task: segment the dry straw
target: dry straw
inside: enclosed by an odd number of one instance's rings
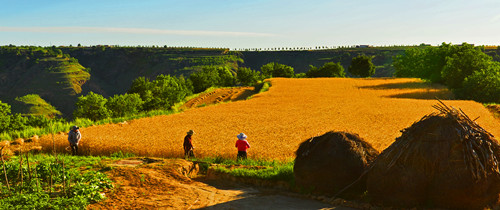
[[[463,160],[476,182],[484,178],[492,172],[500,175],[499,164],[498,158],[496,156],[495,149],[499,147],[492,134],[485,130],[474,121],[478,118],[472,120],[460,109],[445,105],[440,99],[438,104],[432,107],[441,112],[437,114],[435,113],[425,116],[419,121],[423,121],[431,117],[438,115],[443,115],[455,120],[457,122],[455,128],[454,128],[459,135],[463,146]],[[409,148],[416,139],[415,136],[419,136],[414,132],[421,132],[421,127],[425,125],[416,123],[414,126],[403,131],[406,135],[407,139],[406,141],[396,141],[394,147],[389,147],[387,152],[383,154],[387,157],[393,157],[387,168],[393,167],[399,159],[407,160],[412,155],[408,152]]]

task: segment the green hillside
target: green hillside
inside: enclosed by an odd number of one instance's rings
[[[91,69],[92,78],[84,87],[83,93],[91,91],[107,97],[117,94],[122,94],[128,91],[133,80],[138,77],[143,76],[151,79],[161,74],[178,76],[183,75],[186,77],[193,72],[201,69],[202,66],[228,66],[233,70],[237,69],[239,64],[243,62],[241,58],[233,54],[226,49],[183,48],[170,48],[158,47],[154,48],[138,47],[122,47],[100,46],[92,47],[65,47],[59,48],[64,52],[77,59],[81,65]]]
[[[30,94],[21,97],[17,97],[15,100],[19,103],[14,103],[18,110],[13,110],[17,113],[21,113],[28,116],[36,116],[40,115],[50,117],[48,118],[53,118],[53,117],[62,115],[63,114],[59,111],[53,106],[40,97],[39,95],[35,94]]]
[[[82,86],[90,79],[90,75],[85,67],[79,64],[77,60],[63,54],[59,49],[53,48],[46,48],[30,47],[26,48],[20,47],[1,47],[0,52],[0,100],[12,104],[18,104],[13,100],[17,97],[32,94],[36,94],[53,105],[67,117],[71,115],[77,97],[82,91]],[[11,107],[15,111],[23,109],[15,106]]]

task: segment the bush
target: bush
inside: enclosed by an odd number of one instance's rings
[[[142,108],[143,102],[139,94],[135,93],[131,94],[116,95],[108,99],[106,106],[111,112],[112,113],[112,117],[121,117],[130,116],[138,113]]]
[[[238,68],[237,73],[237,80],[242,84],[240,85],[248,86],[252,86],[256,84],[259,80],[261,80],[260,72],[244,67],[240,67],[242,68]]]
[[[203,70],[191,74],[189,78],[192,82],[193,88],[195,93],[200,93],[211,87],[224,87],[233,86],[235,77],[229,68],[224,66],[219,67],[213,66],[206,66],[201,69]]]
[[[182,77],[179,78],[168,75],[161,75],[156,76],[156,79],[150,82],[149,80],[144,77],[140,77],[134,80],[130,89],[128,92],[130,94],[137,93],[140,97],[144,103],[142,107],[144,111],[148,111],[158,109],[167,109],[174,105],[175,103],[179,102],[187,96],[192,94],[192,86],[191,82],[186,80]],[[135,103],[139,103],[137,100]],[[133,98],[128,98],[131,100]]]
[[[455,90],[455,94],[460,98],[466,99],[470,99],[481,102],[486,103],[500,103],[500,64],[495,64],[497,65],[492,65],[488,68],[480,71],[476,71],[471,75],[466,78],[463,83],[463,87]]]
[[[46,116],[42,115],[34,115],[29,117],[28,116],[27,124],[28,126],[35,127],[44,128],[42,127],[47,127],[49,126],[51,122],[59,120],[65,120],[61,118],[59,119],[50,119]]]
[[[341,62],[336,63],[332,62],[327,62],[329,63],[325,63],[322,67],[318,68],[314,66],[311,65],[310,68],[306,74],[308,78],[321,77],[345,77],[345,74],[344,69],[340,63]]]
[[[80,96],[76,104],[76,109],[74,112],[74,118],[87,118],[95,121],[107,118],[112,114],[105,105],[107,101],[103,96],[92,92],[88,92],[90,93],[85,96]]]
[[[293,67],[282,64],[272,62],[262,66],[261,69],[262,74],[265,78],[278,77],[292,78],[294,75],[294,71]]]
[[[460,88],[465,78],[477,71],[488,68],[492,59],[490,56],[482,52],[480,48],[475,48],[471,45],[467,44],[463,44],[463,46],[456,49],[454,54],[446,57],[446,63],[443,67],[441,74],[446,85],[450,88]]]
[[[26,159],[20,164],[19,157],[13,157],[4,163],[6,175],[11,184],[8,190],[4,179],[0,179],[0,209],[84,209],[89,204],[103,199],[102,191],[113,188],[112,181],[104,174],[100,172],[91,170],[81,171],[78,169],[83,165],[87,166],[96,165],[100,158],[93,157],[69,156],[59,155],[57,159],[53,156],[41,155],[36,155],[29,158],[32,170],[36,169],[36,175],[29,171],[26,163]],[[21,172],[24,177],[30,177],[30,179],[20,180],[19,175]]]
[[[361,77],[371,77],[374,73],[375,75],[375,66],[372,62],[372,57],[371,57],[364,55],[359,55],[361,56],[354,57],[352,60],[351,64],[348,69],[351,74],[354,75]]]

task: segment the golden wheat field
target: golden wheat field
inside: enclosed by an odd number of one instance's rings
[[[210,156],[236,157],[237,150],[234,146],[237,134],[243,132],[247,134],[250,145],[249,157],[284,160],[294,158],[294,153],[300,143],[309,138],[333,130],[357,133],[380,151],[386,148],[400,135],[400,131],[426,115],[436,111],[432,106],[438,103],[433,97],[444,99],[451,98],[452,94],[445,88],[438,86],[431,86],[417,79],[363,79],[341,78],[291,79],[273,78],[270,90],[256,95],[252,99],[192,109],[173,115],[139,119],[120,124],[101,125],[81,129],[83,140],[81,148],[83,153],[95,155],[106,155],[120,150],[143,156],[172,157],[181,157],[183,153],[182,145],[184,136],[188,130],[192,129],[197,133],[192,137],[197,157]],[[482,104],[471,101],[453,100],[442,100],[445,104],[462,109],[472,119],[479,117],[476,122],[496,137],[500,136],[500,124]],[[55,139],[57,149],[62,152],[67,145],[66,134],[57,134]],[[44,146],[52,148],[52,137],[49,135],[41,137],[41,141]]]

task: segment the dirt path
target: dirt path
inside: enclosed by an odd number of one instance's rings
[[[207,180],[202,177],[193,178],[198,172],[197,166],[191,162],[180,159],[146,159],[134,158],[115,162],[109,165],[114,169],[106,172],[115,182],[115,190],[106,193],[107,199],[99,203],[90,205],[88,209],[334,209],[331,205],[317,201],[293,196],[286,192],[275,190],[264,190],[248,186],[231,184],[220,180]],[[346,209],[348,208],[334,208],[337,209]]]

